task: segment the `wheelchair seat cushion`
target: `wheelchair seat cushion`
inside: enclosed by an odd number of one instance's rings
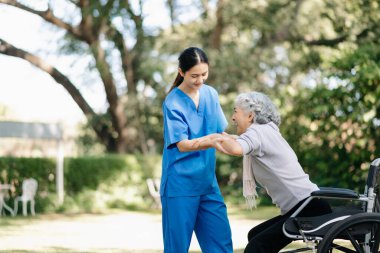
[[[301,228],[304,234],[306,235],[323,237],[332,226],[338,222],[342,220],[347,218],[352,215],[363,212],[363,210],[356,208],[349,208],[345,209],[335,210],[331,213],[323,215],[311,217],[292,217],[288,219],[285,223],[285,227],[286,231],[290,234],[297,235],[301,235],[297,227]]]

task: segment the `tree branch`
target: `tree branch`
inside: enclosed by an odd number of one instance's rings
[[[219,50],[221,46],[221,40],[223,32],[225,25],[224,17],[223,13],[224,9],[224,0],[218,0],[217,4],[216,17],[216,23],[212,33],[211,32],[210,40],[210,44],[213,49],[215,49]]]
[[[55,81],[63,86],[72,97],[77,104],[88,119],[92,118],[95,114],[91,107],[83,97],[77,88],[73,85],[69,79],[58,70],[54,67],[46,62],[42,59],[30,53],[16,47],[1,39],[0,40],[0,54],[16,57],[23,59],[27,61],[49,74]]]
[[[200,3],[201,1],[202,10],[203,8],[202,17],[205,19],[207,19],[210,11],[209,2],[208,0],[201,0]]]
[[[175,27],[174,24],[176,20],[175,6],[175,2],[177,1],[174,0],[167,0],[166,3],[167,7],[168,5],[169,10],[169,14],[171,23],[171,27],[172,31],[175,31]]]
[[[305,44],[312,46],[334,46],[340,43],[345,41],[346,40],[348,36],[347,35],[343,35],[332,39],[328,39],[310,40],[302,39],[301,41],[305,42]]]
[[[116,47],[120,53],[122,65],[123,72],[128,84],[128,93],[132,95],[136,95],[137,93],[135,82],[135,78],[133,69],[132,68],[132,55],[128,48],[127,49],[126,44],[123,36],[120,31],[119,31],[111,24],[109,24],[109,29],[106,34],[109,39],[113,41]]]
[[[9,5],[20,9],[25,11],[36,15],[42,18],[46,21],[55,25],[58,27],[62,28],[74,35],[76,37],[82,37],[82,34],[79,29],[78,29],[56,17],[53,13],[53,12],[50,8],[46,8],[48,9],[44,11],[38,11],[31,8],[27,6],[22,4],[15,0],[0,0],[0,3]]]
[[[139,23],[141,19],[141,15],[142,13],[141,11],[140,15],[135,14],[130,4],[129,0],[126,0],[125,3],[125,7],[132,20],[136,23]],[[140,9],[142,9],[141,2],[140,3]]]

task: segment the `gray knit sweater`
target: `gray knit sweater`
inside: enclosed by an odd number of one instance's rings
[[[294,151],[282,136],[277,126],[272,122],[265,124],[252,124],[237,140],[242,147],[244,155],[248,155],[252,156],[252,162],[251,166],[256,182],[266,189],[267,193],[272,199],[273,203],[277,205],[281,210],[281,214],[285,214],[293,207],[302,200],[308,197],[312,191],[318,190],[318,186],[311,182],[308,175],[303,170]]]

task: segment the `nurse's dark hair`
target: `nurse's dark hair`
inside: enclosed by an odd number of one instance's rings
[[[202,49],[195,47],[190,47],[186,49],[180,54],[180,55],[178,59],[179,64],[178,66],[181,70],[184,73],[196,65],[200,63],[204,63],[209,64],[208,58],[206,54]],[[169,91],[169,93],[176,87],[180,85],[182,83],[183,79],[179,72],[178,73],[174,82]]]

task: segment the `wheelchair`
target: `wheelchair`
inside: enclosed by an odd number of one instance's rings
[[[283,225],[283,231],[285,235],[294,241],[298,241],[303,240],[305,247],[286,251],[281,251],[281,253],[311,252],[324,253],[330,253],[341,252],[352,253],[356,252],[365,253],[372,253],[379,252],[380,232],[380,157],[371,162],[367,178],[364,194],[359,194],[353,190],[340,188],[320,188],[320,190],[313,192],[309,198],[295,211]],[[332,213],[311,217],[299,217],[297,216],[308,203],[315,198],[328,199],[328,201],[335,200],[346,202],[357,202],[357,205],[343,206],[337,206],[332,209]]]

